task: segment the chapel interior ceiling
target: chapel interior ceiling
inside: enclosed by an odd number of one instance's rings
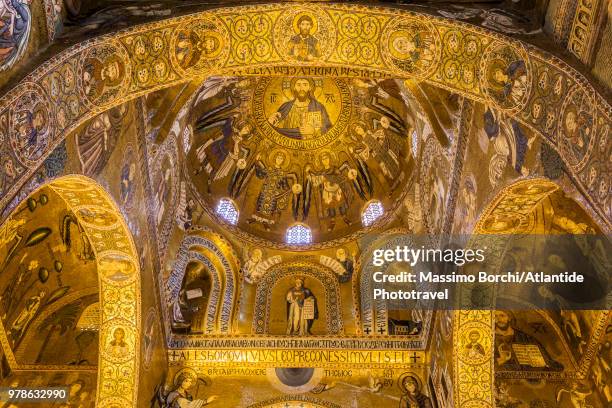
[[[410,395],[417,406],[453,407],[462,385],[457,376],[475,372],[490,361],[492,377],[479,381],[495,388],[483,391],[500,407],[549,406],[576,407],[574,397],[598,407],[612,401],[610,364],[612,333],[609,311],[563,311],[562,297],[572,296],[553,286],[540,286],[537,294],[551,304],[550,310],[533,311],[516,302],[515,311],[490,313],[422,310],[419,304],[401,305],[371,299],[372,249],[412,244],[405,235],[453,233],[590,234],[569,242],[570,248],[537,247],[529,236],[506,241],[502,267],[516,270],[542,262],[561,268],[570,264],[563,250],[583,252],[581,268],[592,274],[593,292],[606,291],[603,281],[611,263],[596,236],[606,227],[575,190],[569,174],[595,150],[604,156],[609,149],[608,135],[599,135],[602,120],[588,105],[587,96],[576,97],[547,72],[539,76],[542,93],[567,102],[555,131],[573,142],[556,147],[501,105],[522,92],[521,83],[528,78],[518,54],[498,69],[503,89],[490,100],[476,101],[418,80],[275,75],[212,76],[154,91],[96,114],[67,134],[4,210],[5,221],[0,230],[0,270],[10,270],[0,276],[0,341],[3,347],[0,379],[7,362],[25,367],[49,366],[78,369],[52,381],[80,386],[74,393],[85,401],[94,401],[97,362],[125,364],[139,360],[124,353],[129,347],[142,355],[140,392],[163,406],[188,378],[197,381],[194,396],[214,406],[284,407],[395,406]],[[211,364],[194,358],[220,339],[236,353],[241,341],[269,341],[275,351],[283,341],[349,341],[370,358],[394,345],[406,360],[383,364],[293,367],[256,361],[251,368],[246,364]],[[65,0],[65,43],[123,27],[236,3],[216,1],[142,1],[100,2]],[[541,35],[548,0],[445,1],[379,2],[476,25],[519,38]],[[88,176],[107,189],[120,209],[116,212],[73,211],[52,187],[37,187],[72,172]],[[103,230],[124,216],[141,259],[114,254],[99,263],[85,229],[87,222],[99,227],[97,239],[115,242]],[[143,272],[142,290],[111,299],[118,305],[104,310],[118,320],[100,332],[98,278],[119,287],[132,283],[138,263]],[[25,137],[18,147],[33,162],[51,145],[40,115],[27,116],[25,106],[15,105],[25,124],[20,128],[44,146],[30,151]],[[177,43],[175,59],[181,67],[193,67],[214,37],[198,49],[185,38]],[[5,156],[0,192],[5,193],[25,167]],[[581,176],[589,192],[607,201],[605,173]],[[293,295],[314,298],[305,319],[289,301]],[[118,313],[142,314],[142,328],[124,323]],[[56,77],[48,82],[70,92],[73,76]],[[10,377],[26,383],[43,381],[33,370]],[[403,262],[385,264],[385,272],[394,275],[411,268]],[[58,106],[58,121],[70,121],[70,106]],[[153,294],[142,298],[142,310],[127,306],[140,292]],[[534,123],[545,117],[536,102],[530,108]],[[311,352],[344,350],[305,346]],[[306,44],[302,57],[317,53]],[[508,291],[499,297],[516,301]],[[297,15],[292,30],[300,32]]]
[[[382,225],[379,216],[393,214],[414,180],[416,168],[415,156],[417,139],[424,126],[422,110],[402,82],[393,80],[369,80],[315,77],[225,77],[207,79],[197,94],[190,118],[193,135],[186,149],[186,171],[203,205],[224,224],[248,235],[278,244],[287,242],[287,228],[300,224],[312,231],[312,242],[319,244],[341,238],[346,239],[369,227]],[[237,214],[222,218],[219,214],[230,214],[220,208],[224,205],[234,207]]]

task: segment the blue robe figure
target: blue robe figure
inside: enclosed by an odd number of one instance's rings
[[[31,28],[31,12],[26,2],[19,0],[10,0],[4,3],[8,13],[9,19],[0,19],[0,71],[10,68],[23,54],[26,50]]]
[[[507,135],[508,143],[511,153],[511,159],[515,170],[520,174],[525,160],[525,158],[528,146],[528,140],[523,130],[518,122],[511,118],[509,121],[511,127],[512,133]],[[484,114],[484,129],[490,141],[491,140],[499,136],[500,130],[500,123],[493,113],[488,107]]]

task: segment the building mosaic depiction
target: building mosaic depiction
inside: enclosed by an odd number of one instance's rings
[[[542,259],[564,265],[563,250],[537,247],[519,236],[572,234],[590,269],[610,279],[612,254],[602,248],[612,226],[612,4],[608,0],[358,1],[267,1],[139,0],[0,0],[0,387],[68,387],[66,402],[0,402],[1,407],[198,408],[202,407],[603,408],[612,406],[612,319],[610,309],[566,311],[563,297],[544,285],[538,293],[555,306],[543,311],[518,304],[510,310],[400,308],[372,296],[372,250],[411,244],[410,236],[427,233],[441,247],[449,234],[500,235],[496,252],[502,265],[532,265]],[[384,267],[391,274],[407,266],[392,262]]]

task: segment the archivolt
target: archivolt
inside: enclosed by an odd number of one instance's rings
[[[72,175],[59,178],[37,189],[34,194],[44,188],[50,188],[61,197],[82,227],[94,251],[99,281],[100,325],[97,397],[96,407],[120,407],[135,406],[137,398],[138,376],[140,357],[140,265],[133,239],[121,214],[113,200],[103,188],[87,177],[76,175]],[[124,329],[127,352],[119,357],[111,352],[108,347],[113,339],[113,332],[119,328]],[[129,266],[120,270],[121,277],[117,279],[116,259]],[[4,349],[8,350],[8,343],[4,335],[2,341]],[[16,364],[14,356],[8,356],[11,366]]]
[[[246,75],[394,77],[426,82],[498,108],[543,136],[560,154],[578,187],[609,224],[612,214],[607,184],[609,144],[607,137],[612,115],[612,108],[579,73],[561,61],[535,48],[487,30],[418,13],[376,7],[345,5],[275,4],[218,9],[135,27],[117,34],[107,35],[75,45],[37,69],[3,97],[0,106],[0,131],[8,136],[11,145],[4,148],[14,162],[19,179],[10,190],[1,192],[0,205],[4,205],[67,133],[97,113],[158,89],[214,75]],[[41,157],[28,157],[16,128],[16,108],[25,104],[44,107],[49,127],[48,137],[38,139],[47,149]],[[288,52],[287,39],[291,37],[294,19],[303,13],[310,14],[317,22],[320,56],[313,61],[299,61]],[[566,112],[579,112],[591,125],[583,153],[572,150],[571,137],[563,125]],[[416,33],[421,38],[412,54],[399,46]],[[505,85],[495,82],[500,70],[517,77]],[[186,44],[194,38],[209,48]],[[103,76],[97,74],[103,67],[115,73]],[[510,97],[505,86],[518,89]]]
[[[237,296],[237,276],[238,264],[232,253],[221,249],[215,239],[216,234],[208,232],[195,232],[184,238],[180,248],[171,274],[163,285],[165,291],[164,295],[167,306],[171,307],[177,299],[188,262],[192,260],[198,261],[209,268],[213,283],[208,304],[206,327],[206,333],[212,333],[216,332],[225,333],[230,332],[233,313],[234,313]],[[214,235],[211,240],[210,234]]]

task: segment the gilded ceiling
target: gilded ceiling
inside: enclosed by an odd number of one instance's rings
[[[416,129],[417,117],[423,113],[400,81],[295,76],[291,77],[216,77],[206,80],[197,95],[191,114],[190,125],[193,133],[187,149],[187,172],[204,206],[223,223],[251,236],[276,243],[285,243],[287,228],[300,223],[312,230],[313,242],[320,243],[352,236],[373,226],[379,227],[383,220],[363,218],[367,207],[373,203],[381,206],[386,215],[394,212],[415,177],[415,160],[412,147],[420,136]],[[219,205],[225,198],[238,210],[237,220],[223,218]]]
[[[501,233],[492,248],[502,270],[544,264],[581,267],[589,276],[589,294],[605,295],[610,266],[606,237],[611,225],[609,126],[612,119],[609,90],[592,78],[601,68],[598,38],[605,40],[605,1],[549,1],[417,2],[373,5],[295,2],[218,7],[217,2],[81,2],[77,0],[0,1],[0,119],[0,344],[0,386],[68,386],[68,407],[288,407],[510,408],[535,407],[600,408],[612,403],[610,361],[611,310],[566,310],[573,294],[552,285],[538,287],[535,294],[550,304],[549,310],[528,310],[511,291],[487,286],[481,293],[512,303],[511,310],[429,310],[424,303],[391,302],[374,298],[372,273],[381,269],[394,276],[412,267],[403,262],[373,263],[373,250],[415,245],[419,233],[432,245],[445,246],[447,234],[469,234],[468,248]],[[569,235],[566,247],[537,246],[528,234]],[[546,45],[552,39],[580,61]],[[579,266],[567,254],[571,250],[581,254]]]

